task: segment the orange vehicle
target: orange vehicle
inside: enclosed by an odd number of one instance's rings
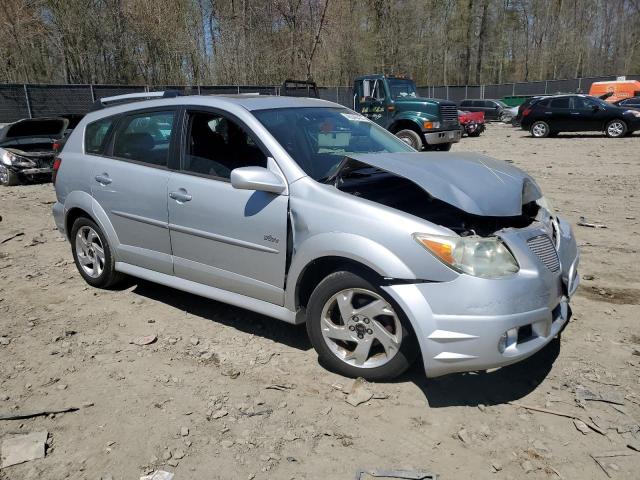
[[[590,86],[589,95],[599,97],[608,93],[613,94],[608,97],[605,100],[610,103],[619,100],[640,95],[640,81],[634,80],[626,80],[622,81],[609,81],[595,82]]]

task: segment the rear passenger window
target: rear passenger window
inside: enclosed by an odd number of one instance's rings
[[[93,154],[103,154],[108,136],[109,132],[114,124],[114,118],[107,118],[93,122],[87,125],[85,129],[85,137],[84,141],[85,145],[85,152]]]
[[[128,116],[123,119],[116,133],[114,141],[113,155],[120,158],[137,161],[159,166],[166,166],[173,125],[174,112],[147,112],[139,114]]]
[[[561,98],[556,98],[551,100],[550,104],[551,108],[569,109],[569,97],[563,97]]]

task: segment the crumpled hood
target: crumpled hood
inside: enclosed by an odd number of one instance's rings
[[[541,191],[533,178],[523,171],[507,163],[477,153],[406,153],[352,154],[349,158],[407,179],[415,183],[433,197],[445,202],[473,215],[502,217],[522,215],[522,206],[543,196]]]

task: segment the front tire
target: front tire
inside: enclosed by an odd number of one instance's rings
[[[405,129],[398,131],[395,135],[403,141],[415,149],[419,151],[423,151],[424,144],[421,135],[414,131],[409,129]]]
[[[0,184],[4,186],[13,186],[21,184],[18,174],[10,169],[4,165],[0,164]]]
[[[615,119],[607,123],[605,127],[605,133],[607,137],[614,138],[619,138],[625,136],[627,132],[628,128],[626,124],[623,120]]]
[[[408,369],[417,356],[418,350],[415,336],[404,314],[380,288],[362,276],[348,271],[340,271],[329,275],[315,288],[309,300],[307,311],[307,330],[310,340],[323,363],[331,370],[348,377],[361,377],[373,381],[388,380],[396,377]]]
[[[536,138],[543,138],[548,137],[550,133],[550,129],[548,124],[543,121],[537,121],[532,124],[530,129],[531,135]]]
[[[115,285],[122,279],[123,275],[115,271],[115,262],[106,237],[98,225],[90,219],[85,217],[80,217],[74,223],[71,232],[71,243],[73,256],[77,269],[85,281],[93,287],[106,289]]]

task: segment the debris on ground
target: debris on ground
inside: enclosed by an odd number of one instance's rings
[[[580,216],[579,220],[577,223],[577,225],[590,228],[606,228],[608,227],[604,224],[598,223],[593,223],[587,222],[584,216]]]
[[[564,417],[576,420],[583,424],[592,430],[602,435],[607,435],[604,431],[596,425],[581,418],[575,415],[534,406],[525,405],[515,402],[507,402],[508,404],[528,410]],[[575,426],[580,430],[578,425]]]
[[[143,346],[151,344],[157,341],[157,336],[155,335],[146,335],[148,336],[143,336],[134,338],[130,343],[139,346]]]
[[[355,480],[364,480],[367,476],[379,478],[389,478],[405,480],[437,480],[439,475],[420,471],[396,470],[389,470],[375,469],[373,470],[358,470],[355,476]]]
[[[39,431],[26,434],[18,434],[6,436],[3,440],[1,446],[1,461],[0,468],[4,468],[37,459],[45,458],[45,446],[47,441],[48,431]]]
[[[361,378],[357,378],[353,383],[349,392],[345,400],[348,404],[355,407],[372,399],[374,393],[367,388],[367,382]]]
[[[588,427],[586,423],[578,419],[573,419],[573,422],[577,430],[581,432],[581,433],[585,435],[589,433],[590,432],[590,428]]]
[[[0,240],[0,244],[2,244],[6,243],[15,238],[20,237],[24,235],[24,232],[18,232],[14,234],[8,237],[7,237],[1,241]]]
[[[619,405],[624,405],[625,403],[621,396],[618,395],[614,392],[600,392],[596,393],[582,387],[577,387],[575,393],[576,402],[582,406],[584,406],[586,401],[595,401],[609,403]]]
[[[57,408],[52,408],[37,410],[17,412],[6,413],[0,413],[0,420],[10,420],[30,418],[40,416],[44,416],[52,414],[57,414],[61,413],[74,412],[80,410],[80,407],[72,406],[67,407]]]
[[[160,471],[155,471],[152,473],[148,475],[141,476],[139,480],[171,480],[174,478],[174,474],[166,471],[158,470]]]

